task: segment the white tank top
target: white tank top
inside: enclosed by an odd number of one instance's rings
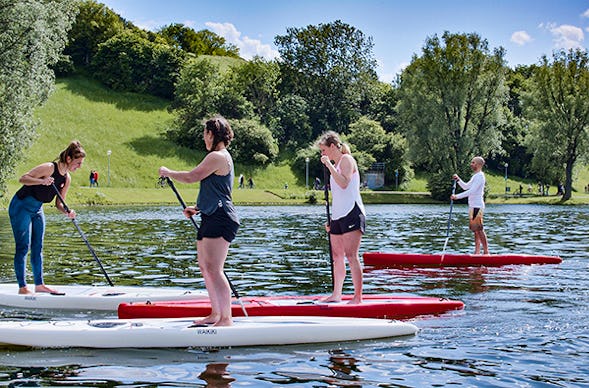
[[[332,195],[332,212],[331,216],[332,220],[336,220],[346,216],[354,207],[356,203],[359,207],[362,214],[366,214],[362,199],[360,193],[360,177],[356,164],[355,166],[355,170],[352,175],[351,180],[346,189],[343,189],[337,184],[332,176],[330,176],[330,184]],[[341,160],[335,167],[337,172],[341,174],[340,167]]]

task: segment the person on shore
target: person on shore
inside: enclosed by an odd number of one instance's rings
[[[53,183],[65,200],[71,181],[70,173],[80,168],[86,155],[82,147],[78,141],[72,141],[66,149],[62,151],[56,161],[40,164],[20,177],[19,182],[23,185],[15,194],[11,200],[8,211],[15,241],[14,269],[19,289],[18,294],[29,294],[34,293],[28,289],[26,279],[26,256],[30,249],[30,258],[35,287],[34,292],[57,293],[57,291],[45,285],[43,277],[43,246],[45,230],[45,218],[42,204],[51,202],[55,198],[56,208],[72,219],[77,215],[74,210],[67,212],[62,202],[57,198]]]
[[[456,200],[468,197],[469,217],[469,229],[474,232],[475,244],[475,248],[474,253],[479,255],[481,246],[484,254],[489,254],[487,238],[483,225],[483,213],[485,208],[484,197],[484,189],[486,181],[485,176],[482,170],[485,163],[483,157],[477,156],[472,159],[470,166],[473,172],[471,179],[467,182],[462,181],[458,175],[454,173],[453,177],[464,191],[458,194],[451,195],[451,200]]]
[[[185,216],[189,218],[200,213],[202,220],[197,236],[197,259],[211,303],[211,313],[202,319],[194,322],[200,324],[220,326],[232,326],[231,299],[231,291],[229,282],[224,275],[223,269],[230,244],[236,236],[239,226],[239,219],[232,200],[232,193],[234,177],[234,167],[232,158],[227,149],[233,138],[234,134],[227,120],[220,116],[215,116],[207,121],[204,126],[203,137],[208,154],[192,171],[174,171],[163,166],[159,168],[159,176],[167,177],[183,183],[191,183],[200,182],[200,188],[196,205],[187,207],[184,211]]]
[[[334,288],[331,295],[323,300],[327,302],[341,302],[343,285],[346,275],[346,266],[343,258],[348,260],[354,288],[354,295],[349,303],[357,304],[362,302],[362,290],[363,284],[362,266],[359,259],[359,249],[362,237],[365,231],[365,210],[360,193],[360,177],[356,161],[350,153],[349,147],[341,142],[338,133],[331,131],[323,133],[317,144],[321,151],[321,161],[330,173],[330,186],[332,194],[332,208],[331,219],[326,227],[327,231],[330,235],[331,249],[333,257],[334,283]]]

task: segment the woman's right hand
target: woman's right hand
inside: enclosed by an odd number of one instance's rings
[[[162,165],[159,169],[159,173],[160,177],[167,177],[169,176],[170,170],[167,168],[163,166]]]
[[[49,186],[50,185],[54,182],[54,178],[51,176],[47,176],[49,177],[41,178],[41,185]]]
[[[190,218],[193,216],[198,214],[199,212],[200,211],[193,206],[187,206],[183,211],[183,212],[186,217],[186,218]]]

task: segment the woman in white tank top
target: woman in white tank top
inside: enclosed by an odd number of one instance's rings
[[[362,267],[359,258],[359,250],[361,239],[365,229],[365,210],[360,193],[360,178],[357,164],[346,145],[342,143],[337,133],[329,131],[324,133],[318,142],[321,153],[321,161],[330,172],[330,186],[332,193],[332,209],[331,220],[326,227],[330,236],[331,248],[333,259],[334,288],[332,294],[323,301],[336,302],[341,301],[343,285],[346,275],[346,267],[344,258],[348,259],[355,294],[349,303],[356,304],[362,302],[362,284],[363,280]]]

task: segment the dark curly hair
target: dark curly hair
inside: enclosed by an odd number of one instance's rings
[[[213,117],[207,121],[206,120],[205,127],[206,131],[213,133],[214,137],[213,139],[212,150],[216,149],[217,143],[223,142],[227,148],[235,136],[230,125],[226,119],[219,115]]]

